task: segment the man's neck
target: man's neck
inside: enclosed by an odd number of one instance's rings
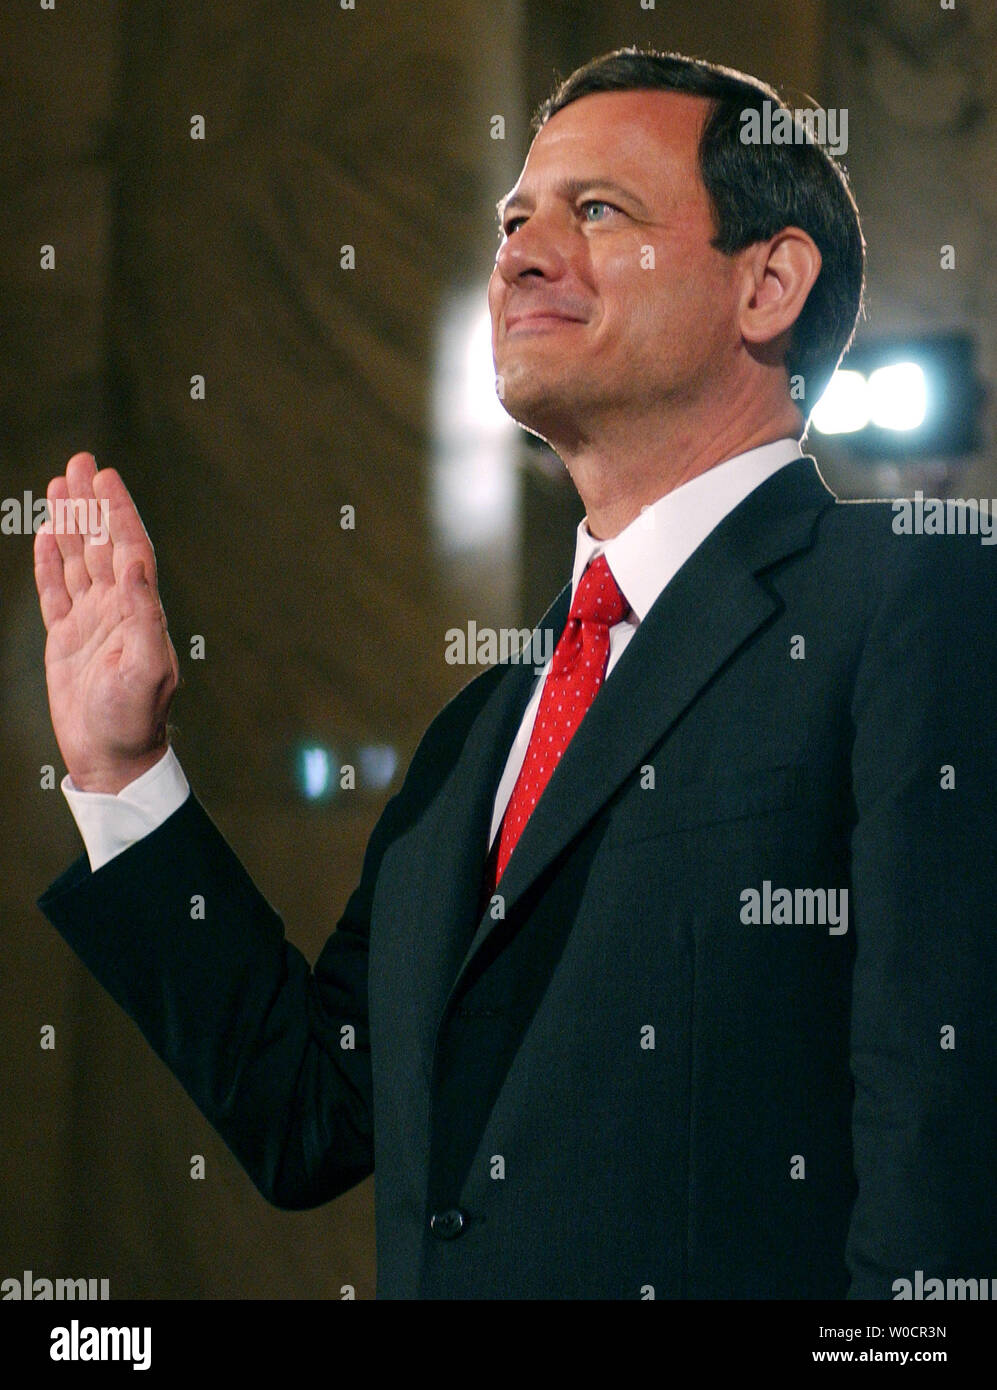
[[[750,429],[721,427],[708,437],[699,432],[696,438],[656,439],[652,448],[622,439],[609,442],[601,439],[598,446],[587,444],[575,449],[558,449],[585,507],[589,532],[597,539],[609,539],[618,534],[638,516],[642,509],[694,478],[729,459],[782,438],[799,436],[799,418],[794,410],[779,418],[759,423]]]

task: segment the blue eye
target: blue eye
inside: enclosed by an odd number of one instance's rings
[[[590,209],[595,208],[599,208],[613,211],[617,210],[613,205],[603,200],[589,200],[582,204],[583,211],[587,214]],[[601,220],[605,220],[600,217],[595,219],[591,218],[586,215],[586,221]]]

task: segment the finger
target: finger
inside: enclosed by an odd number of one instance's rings
[[[73,456],[67,464],[66,477],[70,497],[78,504],[77,527],[81,530],[80,522],[85,520],[83,559],[91,582],[99,580],[113,584],[114,575],[107,514],[107,504],[94,495],[93,480],[97,471],[95,458],[91,453],[83,452]]]
[[[116,581],[121,582],[130,566],[137,560],[141,560],[146,578],[152,591],[156,591],[156,566],[153,548],[135,505],[117,470],[107,467],[99,471],[93,480],[94,493],[99,501],[106,504],[105,510],[110,533],[113,570]]]
[[[34,572],[43,620],[46,630],[68,614],[72,606],[72,601],[65,583],[62,557],[49,522],[45,522],[36,534],[34,545]]]
[[[84,451],[73,455],[68,461],[65,473],[70,495],[87,499],[94,496],[92,482],[97,470],[95,458],[91,453]]]
[[[48,486],[47,492],[54,535],[63,560],[65,584],[72,600],[81,597],[90,589],[90,579],[85,565],[83,537],[77,532],[66,479],[60,476],[52,479]]]

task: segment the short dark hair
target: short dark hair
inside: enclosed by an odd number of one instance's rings
[[[852,340],[863,305],[865,248],[857,207],[844,170],[824,147],[807,139],[792,144],[746,143],[742,138],[744,111],[762,111],[765,101],[787,110],[787,104],[773,87],[743,72],[680,54],[628,47],[594,58],[567,77],[539,107],[532,122],[537,132],[553,115],[574,101],[594,93],[652,89],[673,91],[702,97],[712,103],[700,139],[699,168],[713,210],[716,233],[711,244],[728,256],[756,242],[768,240],[784,227],[795,226],[810,234],[822,255],[821,271],[794,326],[786,359],[788,374],[803,376],[806,420]]]

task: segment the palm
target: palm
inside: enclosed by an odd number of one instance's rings
[[[94,488],[95,469],[89,455],[76,455],[70,462],[65,479],[55,479],[49,490],[50,502],[67,495],[97,497],[109,507],[110,536],[102,546],[78,535],[54,534],[46,528],[36,537],[36,580],[48,634],[45,657],[49,699],[54,731],[67,767],[77,786],[117,783],[126,772],[135,775],[159,756],[163,743],[166,716],[177,682],[177,661],[157,592],[154,554],[138,514],[118,475],[105,469]]]

